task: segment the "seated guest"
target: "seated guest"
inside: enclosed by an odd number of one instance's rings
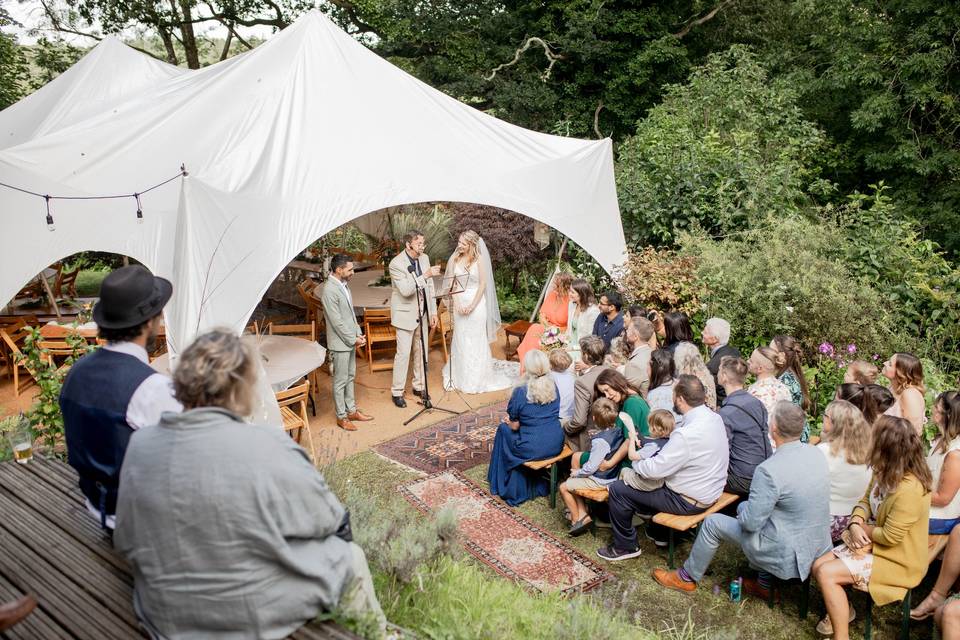
[[[681,568],[675,571],[656,569],[652,576],[663,586],[683,592],[693,592],[705,574],[720,544],[726,542],[740,547],[752,566],[761,571],[759,584],[751,580],[744,580],[744,589],[748,594],[765,599],[769,597],[767,578],[771,574],[783,580],[807,578],[814,560],[830,549],[829,527],[828,471],[826,461],[814,448],[799,442],[806,414],[788,400],[776,404],[771,429],[777,447],[775,453],[756,468],[748,499],[737,508],[737,518],[721,514],[713,514],[707,517],[700,528],[689,557]]]
[[[858,383],[843,383],[838,386],[834,399],[848,401],[860,410],[868,424],[873,425],[878,417],[884,413],[893,403],[893,395],[887,388],[877,384],[862,385]]]
[[[507,406],[507,414],[495,436],[488,473],[488,480],[491,494],[501,496],[510,506],[515,506],[535,497],[549,495],[549,487],[539,473],[527,473],[523,466],[525,462],[553,457],[559,454],[564,445],[564,433],[560,424],[559,414],[560,400],[556,385],[550,375],[549,359],[543,351],[535,350],[527,353],[525,364],[525,375],[513,391]]]
[[[760,401],[743,389],[747,374],[747,363],[738,357],[725,356],[720,364],[718,375],[721,384],[726,391],[724,403],[719,412],[726,429],[730,454],[726,491],[742,496],[749,494],[755,468],[772,454],[772,447],[768,430],[768,418],[766,409]]]
[[[849,639],[849,623],[852,617],[844,587],[849,586],[868,593],[878,607],[902,600],[908,591],[919,584],[927,570],[927,532],[932,478],[924,458],[923,444],[913,425],[903,418],[882,415],[875,426],[870,460],[873,476],[866,492],[852,512],[848,528],[842,536],[843,543],[814,562],[813,572],[822,592],[828,614],[817,626],[817,632],[842,640]]]
[[[826,406],[820,442],[817,446],[827,460],[830,476],[830,487],[831,541],[839,541],[842,533],[848,526],[850,514],[863,495],[871,477],[871,469],[867,466],[872,439],[872,428],[863,417],[862,413],[851,403],[837,399]]]
[[[624,321],[620,311],[622,307],[622,299],[617,291],[607,291],[601,295],[598,304],[601,313],[596,319],[591,334],[598,336],[604,341],[605,347],[609,351],[613,338],[621,335],[624,327]]]
[[[705,395],[702,383],[695,376],[685,375],[679,378],[674,388],[674,403],[685,418],[682,428],[675,429],[668,442],[657,455],[634,465],[634,470],[642,479],[664,479],[664,486],[654,491],[639,491],[620,481],[613,483],[608,490],[608,504],[613,531],[613,543],[597,551],[598,556],[609,561],[618,561],[641,555],[633,520],[634,513],[651,514],[663,512],[681,515],[692,515],[701,513],[712,505],[719,497],[726,481],[729,452],[725,430],[721,418],[704,405]]]
[[[686,314],[679,312],[669,312],[664,315],[663,320],[665,348],[673,354],[678,344],[682,342],[693,342],[693,334],[689,319]]]
[[[721,318],[710,318],[706,323],[702,332],[702,341],[709,351],[709,359],[705,365],[713,376],[716,385],[717,401],[718,405],[722,405],[725,396],[725,392],[718,378],[718,372],[722,358],[729,356],[740,359],[740,353],[736,348],[728,344],[731,330],[729,322]]]
[[[562,423],[567,443],[572,450],[581,451],[589,449],[589,438],[586,431],[593,424],[590,415],[592,403],[596,399],[595,384],[597,379],[602,372],[610,368],[602,364],[605,352],[603,341],[597,336],[587,336],[581,340],[579,352],[583,366],[580,370],[574,386],[574,407],[573,416]]]
[[[82,357],[73,364],[61,389],[59,403],[62,412],[69,464],[77,471],[87,509],[105,529],[112,531],[122,462],[131,436],[136,430],[156,424],[164,411],[177,412],[181,410],[169,378],[156,372],[149,364],[149,354],[162,326],[162,309],[173,294],[170,281],[154,276],[143,266],[133,265],[112,271],[103,281],[99,301],[93,306],[93,317],[97,324],[99,336],[107,345]]]
[[[675,382],[675,372],[673,355],[665,349],[657,349],[651,353],[649,391],[647,397],[647,401],[651,410],[664,409],[672,412],[678,429],[681,425],[683,417],[674,410],[673,399],[673,389]]]
[[[592,438],[589,451],[574,453],[571,459],[571,469],[570,478],[560,486],[560,493],[563,501],[570,512],[571,525],[569,535],[578,536],[587,531],[591,521],[585,500],[572,492],[584,489],[602,489],[617,479],[620,471],[620,463],[626,453],[625,443],[628,432],[625,425],[618,419],[619,411],[617,405],[611,400],[604,397],[594,401],[592,408],[592,415],[595,425],[602,430]],[[627,422],[632,425],[632,421],[627,415]]]
[[[642,396],[646,397],[649,391],[649,375],[651,355],[653,351],[650,346],[650,342],[654,335],[654,326],[646,317],[632,317],[625,328],[624,342],[629,352],[629,356],[622,372],[632,386],[639,390]]]
[[[780,400],[792,401],[791,391],[776,377],[776,371],[785,361],[785,357],[780,353],[768,347],[759,347],[752,353],[748,362],[748,371],[755,376],[757,380],[748,388],[748,392],[762,402],[767,410],[769,420],[772,416],[773,409]]]
[[[954,595],[945,605],[940,607],[937,611],[935,620],[941,632],[940,636],[941,640],[960,640],[960,596]]]
[[[560,398],[560,405],[559,416],[562,421],[573,417],[575,397],[575,386],[576,378],[572,370],[572,361],[568,352],[563,349],[554,349],[549,352],[548,358],[550,363],[551,375],[556,385]]]
[[[694,375],[700,380],[704,387],[706,394],[706,405],[712,410],[717,410],[717,395],[715,379],[707,368],[697,347],[691,342],[684,342],[678,344],[674,351],[675,371],[677,376],[684,375]]]
[[[303,450],[278,427],[247,424],[242,417],[253,411],[257,367],[254,354],[232,332],[217,329],[201,336],[181,354],[173,376],[176,393],[186,412],[164,413],[158,426],[137,431],[131,438],[121,476],[114,545],[130,564],[134,578],[134,609],[151,638],[231,638],[251,636],[282,639],[324,611],[339,610],[358,617],[373,616],[383,633],[385,624],[363,551],[350,541],[348,514]]]
[[[904,418],[912,424],[918,435],[922,436],[923,428],[926,422],[924,394],[925,390],[922,364],[918,358],[912,354],[906,353],[895,353],[884,363],[883,374],[890,382],[890,388],[895,400],[893,405],[885,411],[886,415]]]
[[[938,429],[938,435],[934,441],[931,452],[926,459],[932,475],[933,485],[930,514],[929,531],[930,535],[947,535],[960,520],[960,452],[960,394],[956,391],[947,391],[939,395],[933,404],[933,420]]]
[[[614,369],[606,369],[598,375],[595,385],[595,397],[606,397],[615,403],[621,415],[627,414],[641,436],[648,436],[647,421],[649,413],[649,406],[636,389],[631,386],[625,377]],[[622,427],[625,421],[619,418],[618,422]]]
[[[579,372],[580,354],[580,341],[584,338],[590,336],[597,318],[600,314],[600,309],[595,303],[593,290],[590,284],[585,279],[573,279],[570,286],[568,309],[567,340],[571,357]]]
[[[879,373],[877,366],[867,361],[861,360],[856,360],[849,363],[844,373],[843,383],[855,383],[863,385],[875,384]]]
[[[554,276],[540,308],[538,322],[530,326],[517,349],[517,355],[521,365],[521,373],[523,373],[522,364],[527,352],[541,347],[540,339],[546,329],[552,327],[558,328],[563,332],[567,331],[568,318],[570,297],[569,298],[570,287],[573,280],[572,275],[566,272],[558,272]]]
[[[663,486],[663,479],[650,479],[642,477],[637,473],[635,467],[640,462],[656,456],[667,443],[676,426],[673,414],[669,411],[660,409],[650,413],[648,417],[648,426],[649,436],[645,437],[639,434],[632,421],[627,423],[628,455],[631,465],[621,470],[620,478],[629,486],[640,491],[653,491]]]
[[[802,367],[802,350],[799,343],[792,337],[784,335],[776,335],[770,343],[770,348],[784,356],[783,364],[778,366],[777,373],[778,379],[791,391],[791,401],[805,411],[810,408],[810,399],[806,381]],[[809,439],[809,424],[805,422],[803,435],[801,440],[806,443]]]
[[[949,535],[947,543],[942,555],[943,559],[935,584],[928,596],[923,600],[917,608],[911,610],[910,615],[913,620],[922,620],[936,614],[937,618],[947,611],[947,605],[956,613],[956,608],[955,604],[960,598],[958,594],[948,597],[955,584],[960,577],[960,527],[954,527]],[[950,637],[944,634],[943,638]],[[939,618],[936,623],[940,624]]]

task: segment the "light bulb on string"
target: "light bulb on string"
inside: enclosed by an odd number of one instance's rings
[[[140,199],[140,194],[136,193],[135,192],[134,196],[137,205],[136,216],[138,224],[143,224],[143,216],[142,207]]]
[[[48,195],[44,196],[46,207],[46,223],[49,231],[55,231],[55,225],[50,206],[50,201],[51,197]]]

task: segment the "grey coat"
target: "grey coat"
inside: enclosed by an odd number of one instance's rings
[[[756,467],[748,500],[738,508],[738,520],[743,534],[742,549],[753,566],[770,572],[782,579],[806,578],[815,559],[831,549],[829,501],[830,491],[829,473],[825,457],[815,447],[795,441],[781,445],[772,456]]]
[[[362,330],[357,322],[353,307],[341,285],[331,274],[323,286],[322,299],[326,328],[327,348],[331,351],[352,351]]]
[[[134,578],[134,609],[153,637],[184,639],[284,638],[322,611],[335,606],[352,574],[352,551],[349,543],[334,535],[346,512],[301,448],[278,427],[249,425],[220,408],[198,408],[180,414],[164,413],[160,423],[134,432],[122,466],[114,546],[130,563]]]

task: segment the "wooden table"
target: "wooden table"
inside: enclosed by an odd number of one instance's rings
[[[64,463],[36,458],[23,466],[12,461],[0,463],[0,602],[10,601],[28,592],[35,594],[39,603],[37,609],[21,623],[5,633],[0,633],[0,638],[39,640],[70,638],[81,640],[122,640],[143,637],[132,607],[132,577],[125,561],[116,553],[98,525],[85,509],[75,472]],[[298,640],[358,640],[357,636],[329,622],[306,625],[289,637]]]

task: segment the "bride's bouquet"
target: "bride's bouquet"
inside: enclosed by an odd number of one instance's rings
[[[548,353],[553,350],[558,349],[565,349],[569,343],[565,333],[557,327],[548,327],[543,333],[540,338],[541,350]]]

